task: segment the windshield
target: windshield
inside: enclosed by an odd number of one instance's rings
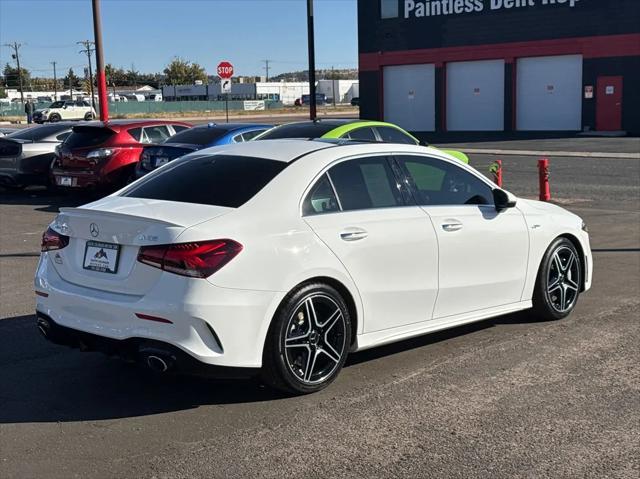
[[[286,167],[289,163],[260,158],[226,155],[194,156],[196,154],[186,156],[169,164],[127,190],[121,196],[210,205],[237,208],[251,199]]]
[[[109,128],[82,126],[75,126],[70,136],[65,140],[63,144],[65,148],[82,148],[99,146],[108,140],[115,132]]]
[[[42,126],[35,126],[9,134],[7,137],[13,139],[37,142],[70,129],[72,128],[67,125],[44,125]]]
[[[64,101],[55,101],[57,102],[53,102],[48,108],[54,109],[63,107],[65,103]]]

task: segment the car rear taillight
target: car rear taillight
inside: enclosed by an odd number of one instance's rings
[[[235,241],[227,239],[154,246],[145,246],[141,247],[137,258],[139,262],[173,273],[185,276],[199,278],[205,278],[210,276],[221,268],[243,250],[242,245]]]
[[[42,238],[41,249],[42,252],[57,250],[61,249],[65,247],[69,244],[69,237],[61,234],[49,227],[44,233]]]

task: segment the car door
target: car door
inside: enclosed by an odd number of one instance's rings
[[[338,257],[354,280],[363,301],[364,313],[363,327],[365,332],[379,331],[430,320],[437,295],[437,242],[435,232],[425,213],[417,206],[411,203],[408,193],[394,175],[391,160],[383,155],[348,159],[333,165],[313,186],[303,204],[304,219],[319,237]]]
[[[417,155],[404,155],[395,157],[407,176],[416,201],[429,216],[437,235],[439,258],[439,290],[434,312],[434,319],[520,302],[524,287],[529,249],[529,239],[527,227],[522,214],[516,207],[497,212],[494,205],[492,189],[489,183],[476,174],[447,160]]]
[[[62,119],[67,120],[75,119],[75,109],[74,102],[72,101],[66,101],[64,104],[63,108],[60,110],[60,114]]]

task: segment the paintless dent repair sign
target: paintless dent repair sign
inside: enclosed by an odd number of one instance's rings
[[[519,8],[535,7],[539,5],[546,6],[566,6],[575,7],[581,0],[404,0],[404,18],[416,17],[417,18],[459,14],[488,11],[508,10]]]

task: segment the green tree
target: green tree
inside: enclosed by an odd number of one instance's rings
[[[5,66],[3,71],[4,83],[7,88],[19,88],[19,72],[17,67],[12,67],[8,62]],[[21,68],[22,74],[22,78],[23,86],[25,89],[30,80],[30,73],[26,68]]]
[[[64,78],[63,80],[64,88],[67,89],[71,87],[72,88],[79,88],[81,87],[81,83],[80,78],[76,76],[72,68],[70,68],[67,74]]]
[[[179,84],[192,84],[199,80],[206,82],[207,80],[207,75],[205,69],[195,62],[191,62],[178,58],[174,58],[164,70],[164,74],[166,75],[166,83],[174,85]]]

